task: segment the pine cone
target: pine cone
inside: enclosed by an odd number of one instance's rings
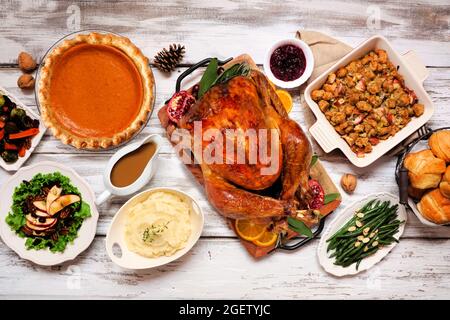
[[[177,65],[182,59],[184,55],[185,51],[185,47],[179,44],[171,44],[168,51],[165,47],[162,51],[157,53],[157,54],[154,58],[154,63],[156,67],[160,70],[164,72],[170,72],[174,70]]]

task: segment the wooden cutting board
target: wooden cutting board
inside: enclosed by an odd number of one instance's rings
[[[326,194],[337,193],[339,194],[339,191],[331,179],[319,159],[317,161],[311,168],[310,173],[310,177],[318,181],[322,186]],[[239,238],[246,249],[253,257],[258,258],[265,256],[274,249],[274,246],[264,247],[259,247],[250,242]],[[169,120],[166,111],[167,105],[165,105],[158,111],[158,116],[162,126],[166,131],[170,142],[171,133],[176,129],[176,125]],[[249,55],[244,54],[235,58],[223,66],[224,70],[237,63],[245,62],[250,65],[253,69],[258,69],[257,65]],[[186,164],[186,166],[200,185],[204,185],[202,172],[200,166],[196,164]],[[341,195],[337,199],[323,206],[320,210],[322,216],[326,216],[335,210],[341,204]],[[227,219],[230,227],[234,231],[234,219]],[[298,236],[298,234],[294,232],[290,232],[287,236],[289,239]],[[189,92],[192,91],[192,87],[186,90]]]

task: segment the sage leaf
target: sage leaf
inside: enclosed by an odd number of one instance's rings
[[[226,70],[218,77],[217,78],[213,84],[213,86],[217,84],[225,83],[234,77],[239,76],[247,76],[250,72],[251,68],[250,67],[247,63],[240,63],[232,66],[228,69]]]
[[[331,194],[326,194],[324,197],[324,204],[327,204],[339,198],[340,196],[340,194],[338,193],[329,193]]]
[[[306,236],[310,238],[314,237],[313,236],[313,234],[310,228],[309,228],[301,221],[295,219],[291,217],[288,217],[288,224],[290,229],[298,233]]]
[[[311,159],[310,167],[313,167],[317,162],[319,158],[319,156],[317,155],[313,155]]]
[[[218,76],[217,74],[218,66],[218,60],[217,58],[213,58],[208,65],[200,81],[199,85],[198,98],[201,98],[212,86],[216,80]]]

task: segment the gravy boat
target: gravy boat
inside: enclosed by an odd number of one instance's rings
[[[106,166],[103,177],[104,186],[106,190],[99,195],[95,201],[96,205],[100,205],[113,195],[122,196],[133,194],[143,188],[152,178],[156,170],[159,150],[163,139],[157,134],[152,134],[141,140],[133,143],[132,143],[120,149],[111,157]],[[117,187],[112,184],[111,179],[111,172],[115,164],[124,156],[137,149],[148,142],[153,142],[157,146],[154,154],[146,165],[140,176],[131,184],[125,187]]]

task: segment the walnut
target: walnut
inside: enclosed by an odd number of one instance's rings
[[[352,193],[355,189],[357,185],[357,178],[355,175],[346,173],[348,174],[344,174],[341,179],[341,185],[344,191],[348,193]]]
[[[27,72],[31,72],[36,69],[37,64],[33,57],[29,54],[25,52],[21,52],[18,57],[18,61],[19,67],[22,71]]]
[[[33,89],[35,85],[35,80],[33,76],[29,74],[23,74],[18,78],[17,85],[22,89]]]

